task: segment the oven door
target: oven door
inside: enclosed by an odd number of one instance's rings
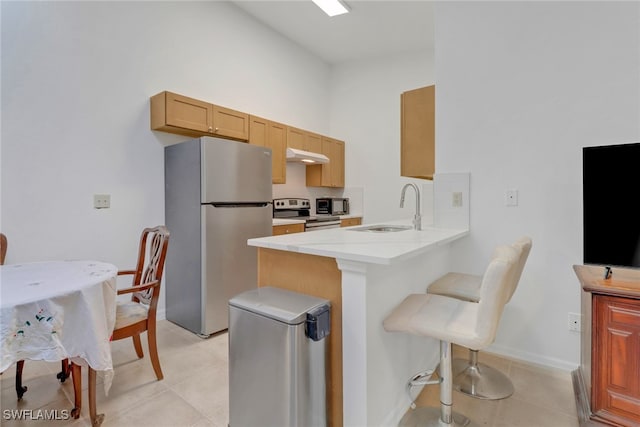
[[[336,228],[340,228],[340,220],[336,221],[332,221],[310,222],[305,222],[305,232],[312,231],[316,231]]]

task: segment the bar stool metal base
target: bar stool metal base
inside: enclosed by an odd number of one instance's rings
[[[453,384],[454,390],[474,398],[485,400],[498,400],[507,398],[514,393],[514,387],[510,379],[504,374],[498,370],[485,364],[462,359],[455,359],[452,364],[454,373]]]
[[[409,410],[401,420],[398,426],[401,427],[442,427],[446,426],[457,427],[477,427],[477,425],[473,423],[466,417],[456,412],[453,412],[453,424],[446,424],[441,421],[441,409],[434,407],[420,407],[414,410]]]

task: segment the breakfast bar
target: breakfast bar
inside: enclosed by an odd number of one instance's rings
[[[468,229],[448,229],[424,226],[420,231],[412,229],[410,220],[373,225],[334,229],[252,239],[248,240],[249,245],[258,247],[258,286],[272,286],[329,299],[332,304],[331,322],[332,328],[329,343],[327,390],[328,425],[337,426],[397,425],[410,403],[405,391],[405,380],[418,371],[435,367],[439,359],[439,346],[436,340],[417,339],[406,334],[390,334],[383,331],[382,324],[384,317],[410,293],[424,293],[427,284],[449,271],[450,263],[449,251],[450,243],[467,235]]]

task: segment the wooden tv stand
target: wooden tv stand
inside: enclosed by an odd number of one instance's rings
[[[604,266],[582,265],[574,265],[574,270],[582,286],[581,307],[582,311],[581,362],[579,368],[572,373],[573,383],[580,422],[580,426],[599,424],[618,426],[640,426],[640,270],[614,267],[612,276],[608,279],[604,280]]]

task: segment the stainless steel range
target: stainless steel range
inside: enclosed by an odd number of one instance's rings
[[[305,220],[305,231],[315,231],[340,227],[340,217],[331,215],[322,215],[310,216],[310,200],[298,198],[273,199],[273,218],[288,219],[294,219]]]

